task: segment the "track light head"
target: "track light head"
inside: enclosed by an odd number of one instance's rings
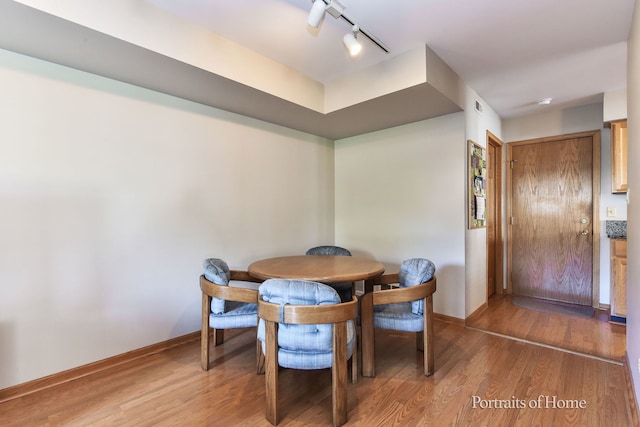
[[[363,28],[359,28],[355,21],[348,17],[344,13],[345,7],[340,0],[311,0],[312,6],[307,21],[308,25],[314,28],[318,28],[325,15],[328,14],[337,19],[340,18],[352,26],[352,32],[343,37],[343,43],[348,50],[351,56],[355,56],[359,54],[362,49],[362,44],[356,39],[359,32],[385,52],[389,54],[389,48],[383,43]]]
[[[357,35],[359,31],[359,27],[357,25],[353,25],[352,32],[346,34],[343,39],[343,42],[349,53],[352,57],[356,56],[360,53],[362,49],[362,45],[357,39]]]
[[[327,4],[323,0],[314,0],[311,10],[309,14],[307,24],[315,28],[318,27],[324,15]]]

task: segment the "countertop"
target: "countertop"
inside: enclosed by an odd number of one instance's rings
[[[607,236],[612,239],[626,239],[627,235],[627,220],[606,220],[605,223],[605,228]]]

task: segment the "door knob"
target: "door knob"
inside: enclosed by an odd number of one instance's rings
[[[589,234],[589,230],[586,230],[586,229],[582,231],[581,234],[581,235],[585,235],[585,236]]]

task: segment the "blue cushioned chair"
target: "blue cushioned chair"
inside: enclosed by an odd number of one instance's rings
[[[362,364],[363,376],[371,377],[375,376],[375,328],[416,333],[416,347],[424,353],[424,372],[426,376],[431,375],[434,371],[433,326],[432,322],[433,306],[432,296],[436,289],[435,266],[430,260],[422,258],[407,259],[401,264],[399,273],[385,274],[367,284],[380,285],[400,284],[397,288],[366,292],[361,298],[361,306],[360,313],[362,333],[361,339],[363,360]]]
[[[341,303],[338,293],[330,286],[315,282],[283,279],[268,279],[259,288],[259,311],[258,340],[262,342],[262,350],[265,356],[266,418],[275,426],[278,422],[277,398],[278,388],[278,365],[286,368],[307,370],[332,368],[333,421],[335,426],[339,426],[347,422],[347,360],[351,358],[351,373],[352,383],[357,381],[357,367],[356,334],[354,321],[358,310],[357,301],[355,297],[349,302]]]
[[[321,255],[344,256],[352,256],[350,251],[342,247],[329,245],[324,245],[311,248],[307,250],[306,255]],[[353,293],[354,283],[352,282],[342,282],[338,283],[331,283],[330,286],[334,288],[338,293],[342,302],[351,301]]]
[[[200,278],[200,286],[202,293],[201,359],[201,367],[205,370],[209,369],[210,336],[213,329],[214,342],[216,346],[222,344],[224,340],[224,329],[253,327],[257,326],[257,311],[258,287],[261,280],[251,277],[246,271],[230,270],[225,261],[215,258],[205,259],[203,266],[204,273]],[[257,342],[257,368],[260,372],[263,361],[262,355]]]

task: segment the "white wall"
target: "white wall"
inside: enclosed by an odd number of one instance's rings
[[[214,256],[226,259],[232,268],[245,269],[251,261],[264,257],[303,252],[312,245],[334,241],[334,163],[333,142],[5,51],[0,51],[0,240],[0,389],[199,330],[200,322],[200,297],[198,281],[203,258]]]
[[[505,142],[509,142],[588,131],[601,130],[601,154],[600,207],[599,211],[600,221],[600,263],[599,300],[600,304],[610,304],[610,243],[605,231],[605,221],[608,219],[623,220],[627,218],[625,196],[611,193],[610,135],[610,129],[603,127],[603,103],[595,103],[589,105],[564,109],[560,108],[541,109],[540,113],[523,117],[503,120],[503,130],[505,138]],[[617,214],[615,218],[606,218],[606,210],[607,206],[616,207]]]
[[[606,233],[605,224],[607,220],[627,220],[627,206],[625,194],[613,194],[611,191],[612,186],[611,179],[611,135],[610,128],[605,128],[601,130],[601,178],[600,207],[599,211],[600,221],[600,303],[606,305],[610,305],[611,269],[611,260],[610,241]],[[615,217],[607,217],[607,207],[615,208],[616,212]]]
[[[471,139],[485,147],[487,129],[500,138],[501,130],[500,118],[474,91],[465,87],[465,112],[342,140],[336,142],[336,242],[352,250],[385,262],[389,271],[395,271],[402,260],[411,257],[427,257],[437,264],[438,290],[434,298],[434,311],[463,320],[487,302],[486,265],[486,229],[467,230],[467,140]],[[475,100],[480,100],[484,108],[481,115],[474,110]]]
[[[430,258],[436,265],[437,290],[434,296],[434,312],[463,319],[465,315],[465,263],[464,254],[466,219],[465,191],[466,185],[466,143],[464,131],[464,112],[450,115],[337,141],[335,145],[336,223],[335,242],[359,255],[370,256],[386,264],[387,271],[396,271],[403,260],[414,257]]]
[[[467,229],[465,235],[465,256],[466,260],[465,319],[487,302],[487,255],[486,228],[478,228],[474,229]],[[486,148],[487,144],[487,130],[501,139],[501,119],[484,101],[477,93],[467,86],[465,92],[465,126],[466,138]],[[476,100],[481,106],[481,113],[475,110]],[[465,204],[468,199],[468,187],[465,196]],[[503,232],[503,238],[506,238],[506,228]],[[502,252],[507,254],[506,249]]]
[[[603,119],[605,122],[623,119],[627,118],[627,89],[625,88],[620,90],[605,92],[603,96]]]
[[[547,108],[541,107],[539,113],[516,118],[507,119],[503,120],[502,127],[505,142],[511,142],[543,137],[567,134],[577,132],[596,130],[603,128],[603,107],[602,103],[594,103],[585,106],[565,108],[550,106]]]
[[[629,144],[628,153],[628,181],[630,192],[630,203],[628,209],[628,269],[627,284],[628,288],[627,301],[628,312],[627,323],[627,353],[629,360],[636,397],[636,402],[640,402],[640,369],[638,365],[640,361],[640,222],[640,170],[637,166],[640,162],[640,0],[636,0],[628,46],[628,140]]]

